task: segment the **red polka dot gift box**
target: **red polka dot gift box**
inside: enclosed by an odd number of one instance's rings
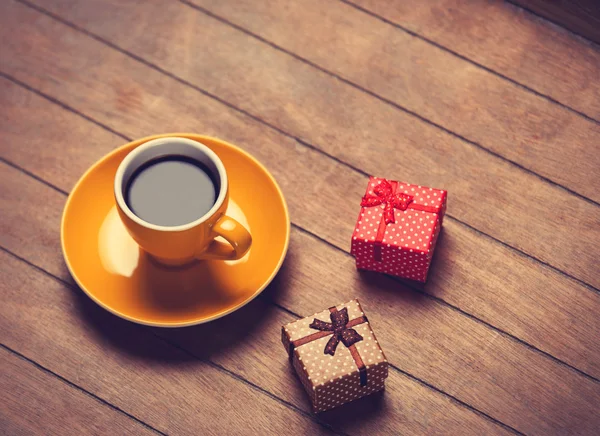
[[[345,304],[339,305],[286,325],[282,329],[282,340],[293,366],[310,398],[315,412],[321,412],[384,389],[384,382],[388,375],[388,363],[358,300],[353,300]]]
[[[370,177],[366,193],[361,202],[362,206],[352,238],[351,253],[355,258],[358,269],[371,270],[425,283],[446,208],[447,191],[374,177]]]

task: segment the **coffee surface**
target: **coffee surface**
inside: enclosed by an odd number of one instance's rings
[[[156,225],[167,226],[178,226],[192,222],[204,216],[215,204],[218,193],[218,189],[215,178],[205,165],[192,159],[182,156],[166,156],[148,162],[134,172],[127,185],[124,194],[126,203],[135,215],[145,221]]]

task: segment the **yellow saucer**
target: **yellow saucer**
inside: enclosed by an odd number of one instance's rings
[[[83,291],[102,307],[123,318],[142,324],[165,327],[189,326],[214,320],[234,311],[251,301],[272,281],[283,261],[289,244],[290,222],[287,207],[282,193],[272,176],[256,159],[237,147],[217,139],[193,134],[168,134],[153,136],[137,140],[114,150],[91,167],[78,182],[68,198],[63,214],[61,226],[61,240],[64,257],[71,274]],[[253,240],[252,247],[244,258],[234,261],[199,261],[186,267],[170,268],[157,264],[140,249],[126,231],[117,214],[113,191],[113,179],[120,162],[131,150],[145,142],[162,136],[179,136],[199,141],[217,153],[225,165],[230,183],[230,202],[227,213],[250,230]]]

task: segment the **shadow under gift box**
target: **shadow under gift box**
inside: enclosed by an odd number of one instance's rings
[[[388,375],[388,363],[358,300],[353,300],[345,304],[339,305],[283,326],[282,331],[282,341],[287,350],[290,360],[310,398],[315,412],[321,412],[384,389],[384,382]]]
[[[366,192],[361,202],[361,209],[351,241],[351,255],[355,257],[357,269],[380,272],[420,282],[426,281],[433,254],[442,224],[447,202],[447,191],[374,177],[370,177]]]

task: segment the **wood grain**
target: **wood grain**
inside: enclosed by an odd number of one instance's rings
[[[154,332],[192,351],[194,355],[211,360],[243,376],[252,382],[306,411],[311,410],[305,394],[293,374],[279,340],[280,327],[294,319],[283,311],[258,300],[240,313],[209,325],[179,330],[158,331]],[[376,396],[342,410],[326,414],[323,418],[326,422],[351,434],[382,431],[400,431],[404,434],[440,433],[451,429],[455,432],[467,431],[475,434],[507,434],[499,426],[442,395],[395,371],[387,382],[387,395],[383,398]],[[0,164],[0,180],[3,185],[14,187],[15,196],[2,199],[8,210],[23,214],[20,219],[10,213],[3,215],[3,234],[8,234],[10,239],[2,239],[2,245],[10,249],[14,248],[19,256],[29,254],[18,247],[35,246],[23,243],[23,236],[51,242],[52,248],[36,256],[39,267],[48,267],[47,262],[59,262],[60,266],[56,274],[66,281],[72,281],[64,265],[56,253],[60,250],[58,236],[53,230],[58,227],[64,195],[5,165]],[[82,305],[85,309],[75,321],[85,328],[87,323],[102,324],[102,330],[115,328],[115,333],[124,322],[104,312],[81,294],[77,294],[78,302],[75,306]],[[56,306],[55,310],[77,312],[77,307],[65,306],[52,300],[39,303]],[[142,340],[141,334],[121,340],[121,347],[126,349],[130,341]],[[48,207],[32,210],[39,198],[44,198]],[[25,326],[17,323],[13,328],[17,330],[38,329],[38,325]],[[21,306],[13,310],[16,318],[20,311],[32,310]],[[281,276],[275,284],[275,288],[284,287]],[[136,371],[135,362],[124,362],[120,365],[129,365]],[[25,292],[31,284],[25,284],[17,292]],[[351,413],[355,419],[345,420],[345,413]],[[45,290],[49,286],[40,284],[36,289]],[[24,267],[24,274],[37,275]],[[10,261],[7,267],[19,271]],[[51,365],[50,356],[43,360]],[[14,201],[23,201],[17,208]],[[72,293],[68,288],[60,292]],[[37,353],[32,358],[42,359]],[[188,432],[186,427],[177,430]],[[15,280],[22,280],[18,273]],[[63,333],[58,331],[57,336],[62,337]],[[28,207],[24,202],[33,202]],[[47,334],[55,334],[52,329]]]
[[[593,0],[573,0],[551,1],[553,2],[538,0],[509,0],[512,2],[520,5],[574,32],[600,44],[600,7],[597,1]]]
[[[136,52],[136,56],[142,56],[244,108],[297,137],[318,145],[329,153],[369,173],[394,178],[401,177],[415,183],[444,188],[450,191],[449,214],[596,287],[600,287],[600,271],[595,267],[595,255],[600,243],[600,207],[578,198],[510,164],[394,108],[246,35],[177,2],[157,3],[149,1],[139,8],[104,7],[96,12],[91,2],[63,9],[66,16],[81,15],[76,21]],[[42,79],[35,73],[38,57],[44,57],[43,63],[55,63],[59,73],[70,64],[75,66],[82,63],[82,59],[68,59],[68,50],[58,59],[42,45],[35,47],[35,57],[19,55],[33,50],[24,42],[31,36],[21,38],[9,50],[5,70],[36,86],[60,88],[68,85],[62,82],[41,84]],[[154,114],[133,98],[125,108],[118,104],[125,90],[135,95],[139,82],[116,77],[102,84],[103,92],[96,96],[111,100],[111,107],[150,117],[163,116],[154,105]],[[581,140],[574,139],[568,143],[572,154],[565,161],[565,174],[592,174],[588,167],[572,167],[577,160],[572,157],[598,148],[590,132],[583,128]],[[4,16],[25,13],[45,28],[33,32],[50,43],[46,31],[65,28],[10,3]],[[26,24],[10,28],[14,21],[7,18],[6,35],[22,34],[31,30]],[[95,58],[84,68],[103,69],[103,75],[113,74],[108,65]],[[143,29],[149,25],[165,38],[148,38]],[[116,27],[126,27],[139,37],[125,39]],[[545,124],[546,128],[557,128],[558,135],[567,127],[554,120]],[[163,96],[166,90],[156,88],[152,93]],[[491,99],[498,98],[498,93],[485,94]],[[120,57],[117,53],[107,52],[108,57]],[[102,12],[118,18],[102,18]],[[410,165],[405,164],[406,156],[410,157]],[[182,24],[171,29],[173,22]],[[65,46],[74,45],[63,39]],[[194,28],[203,28],[200,34]]]
[[[593,141],[600,133],[599,125],[461,59],[339,1],[325,2],[319,0],[289,1],[256,0],[214,2],[210,0],[190,0],[250,31],[411,111],[535,172],[598,202],[600,185],[587,176],[600,168],[600,149]],[[137,53],[145,51],[136,44],[128,44]],[[600,100],[600,92],[595,92],[593,99]]]
[[[529,13],[500,0],[436,0],[417,2],[406,2],[402,0],[390,0],[383,2],[376,0],[353,0],[349,2],[423,37],[500,74],[560,102],[593,118],[600,119],[600,84],[596,79],[600,74],[600,50],[595,46]],[[218,7],[222,2],[214,2],[211,8]],[[244,12],[236,8],[235,13],[240,14]]]
[[[598,185],[585,176],[600,168],[600,147],[589,147],[600,132],[599,125],[552,103],[407,33],[338,1],[328,2],[313,0],[296,2],[263,0],[245,0],[241,6],[238,0],[219,2],[208,0],[191,0],[262,37],[331,71],[427,119],[564,186],[598,201]],[[593,99],[600,100],[600,92],[595,92]],[[576,158],[570,153],[575,147],[578,151]]]
[[[363,276],[354,272],[353,261],[348,255],[308,235],[294,230],[288,258],[276,284],[268,295],[278,303],[298,314],[314,313],[319,308],[357,296],[361,298],[385,351],[392,363],[494,417],[524,432],[587,431],[597,424],[593,405],[596,397],[600,401],[600,385],[496,332],[446,307],[412,292],[401,284],[384,276],[372,275]],[[244,371],[243,375],[260,386],[264,381],[264,370],[272,365],[277,352],[284,354],[278,340],[280,318],[269,324],[267,314],[259,318],[259,327],[251,328],[257,322],[256,313],[268,314],[266,310],[257,310],[252,318],[242,321],[237,318],[206,327],[221,336],[245,334],[244,342],[228,348],[224,354],[212,352],[210,357],[225,366]],[[21,256],[23,244],[17,240],[30,228],[38,228],[40,238],[50,240],[57,226],[60,207],[64,196],[12,169],[7,168],[3,184],[11,187],[23,203],[18,207],[13,207],[15,195],[10,194],[7,202],[11,231],[18,243],[6,247]],[[198,354],[212,349],[198,339],[214,336],[204,330],[186,330],[174,334],[178,343]],[[68,280],[68,273],[63,265],[53,272],[53,265],[39,265]],[[54,209],[55,223],[47,219],[31,222],[34,215],[50,217]],[[58,237],[49,248],[46,257],[59,250]],[[41,197],[47,199],[42,208],[36,200]],[[285,372],[285,363],[280,360],[281,370]],[[188,341],[182,342],[178,335],[186,337]],[[273,383],[280,379],[267,377]],[[276,389],[290,389],[285,385]],[[333,264],[336,268],[323,268]]]
[[[236,388],[231,394],[221,395],[219,388],[231,389],[215,380],[203,369],[204,365],[189,356],[177,361],[172,355],[159,357],[136,349],[134,343],[141,340],[152,343],[140,332],[118,337],[124,322],[106,313],[81,294],[71,295],[73,291],[56,283],[6,254],[2,253],[0,258],[12,268],[17,279],[23,280],[29,288],[20,290],[26,297],[43,300],[36,304],[58,304],[47,316],[59,317],[58,330],[62,330],[64,321],[56,311],[65,312],[74,320],[73,330],[88,329],[97,330],[97,336],[76,339],[94,342],[116,342],[121,353],[138,353],[137,360],[152,360],[151,368],[142,368],[134,361],[122,362],[130,371],[143,370],[144,381],[127,373],[120,376],[100,375],[94,366],[91,373],[78,382],[95,383],[95,378],[105,378],[103,391],[114,388],[115,378],[126,378],[120,383],[126,383],[119,394],[119,399],[127,404],[139,400],[128,391],[136,388],[149,399],[133,409],[149,408],[142,416],[148,422],[164,422],[166,431],[182,434],[214,433],[219,434],[303,434],[313,431],[324,432],[292,419],[286,430],[280,430],[269,422],[271,413],[281,415],[280,407],[257,411],[256,403],[262,402],[246,395],[232,403],[231,396],[240,394]],[[275,386],[282,396],[306,410],[310,407],[303,390],[290,368],[279,340],[280,323],[289,321],[293,318],[272,306],[267,306],[256,301],[227,321],[181,330],[160,331],[159,334],[184,342],[176,336],[183,335],[195,355],[221,360],[231,369],[251,375],[250,380],[259,384]],[[385,394],[371,397],[335,412],[321,415],[319,419],[353,434],[382,431],[400,431],[404,434],[440,433],[445,430],[457,433],[464,431],[474,434],[510,434],[490,421],[396,372],[390,376]],[[21,347],[32,347],[44,340],[38,336],[45,317],[36,322],[27,319],[31,335]],[[169,422],[177,418],[171,410],[180,409],[175,413],[196,415],[178,423]],[[54,353],[51,357],[34,351],[33,355],[56,366]],[[172,388],[164,388],[159,379],[169,377]],[[114,362],[105,360],[105,371],[115,370]],[[211,423],[213,413],[222,415],[219,423]],[[194,409],[198,400],[209,404],[198,410]],[[67,376],[76,376],[76,371],[61,368]],[[260,348],[248,335],[262,338]],[[243,415],[226,426],[226,420],[241,413]],[[276,421],[290,419],[288,413],[275,417]],[[21,331],[28,331],[27,327],[13,319]],[[238,350],[245,347],[245,352],[233,355],[229,350]],[[64,356],[71,356],[74,350],[62,350]],[[247,415],[254,412],[262,415],[253,419]],[[226,404],[228,413],[224,413],[219,404]],[[353,419],[345,419],[344,413],[352,413]],[[80,363],[87,368],[88,359]],[[244,419],[254,423],[249,427]],[[108,398],[116,402],[114,395]],[[73,308],[70,301],[76,300]],[[229,358],[218,358],[221,354]]]
[[[278,401],[208,363],[200,361],[154,336],[148,330],[119,319],[100,309],[79,291],[68,288],[6,253],[2,251],[0,269],[4,279],[0,285],[5,299],[1,309],[0,323],[4,344],[67,379],[75,381],[81,387],[164,432],[182,434],[251,434],[264,433],[283,434],[293,427],[299,433],[327,434],[326,430],[310,419]],[[224,408],[236,411],[224,414]]]
[[[357,275],[348,255],[299,230],[294,232],[291,254],[277,282],[267,296],[297,314],[309,313],[350,296],[361,297],[390,359],[399,367],[527,433],[590,432],[599,424],[594,407],[600,397],[597,383],[441,303],[417,294],[387,277]],[[365,177],[215,102],[96,43],[58,26],[59,31],[44,36],[53,26],[35,18],[36,32],[25,33],[27,43],[39,50],[23,50],[22,55],[46,63],[35,78],[15,69],[27,82],[114,127],[133,137],[148,129],[175,130],[168,125],[181,124],[200,131],[224,129],[273,169],[298,215],[309,228],[339,246],[346,239],[348,223],[344,222],[354,205],[343,195],[360,196]],[[272,331],[291,316],[259,301],[246,312],[241,312],[232,326],[226,318],[218,331],[207,328],[159,333],[199,355],[208,354],[220,364],[273,391],[293,391],[290,373],[279,378],[260,370],[272,367],[280,346]],[[56,230],[64,196],[4,164],[2,170],[3,202],[2,241],[22,257],[34,256],[46,270],[58,265],[57,276],[68,278],[59,257]],[[472,434],[503,430],[464,408],[442,410],[456,404],[396,372],[392,404],[387,395],[369,400],[369,416],[357,416],[350,423],[338,424],[339,417],[325,417],[340,428],[368,432],[380,426],[392,431],[405,421],[408,434],[467,428]],[[2,87],[3,95],[28,95],[2,114],[3,130],[12,133],[7,151],[11,160],[35,173],[48,173],[51,184],[74,180],[76,173],[51,179],[57,171],[44,163],[35,150],[44,142],[59,151],[62,143],[85,143],[100,129],[72,115],[53,115],[35,125],[39,130],[27,130],[14,107],[26,107],[30,94],[13,85]],[[6,309],[12,325],[22,325],[11,340],[64,369],[79,380],[81,374],[58,359],[64,349],[43,349],[54,329],[43,331],[48,319],[71,317],[74,307],[55,302],[45,305],[52,286],[32,283],[30,269],[19,275],[16,264],[4,261],[2,267],[14,274],[3,288],[17,292]],[[123,329],[121,323],[82,298],[90,307],[74,320],[81,329],[100,326],[96,340],[81,334],[63,348],[84,342],[87,348],[66,353],[85,353],[93,370],[86,381],[96,387],[105,374],[93,366],[99,355],[95,347],[106,346],[104,339],[118,337],[121,353],[133,343],[139,348],[144,339]],[[491,269],[490,274],[510,270],[513,262],[522,266],[520,273],[542,276],[547,272],[529,258],[519,263],[517,254],[499,245],[497,262],[505,261],[502,249],[509,253],[507,267]],[[207,384],[189,379],[194,371],[174,371],[176,380],[166,380],[161,365],[159,386]],[[582,316],[581,327],[591,326],[586,334],[594,335],[594,313],[598,313],[593,298],[591,310],[570,307],[574,317]],[[118,374],[109,380],[113,391],[123,370],[132,371],[134,363],[113,358],[106,367]],[[466,251],[452,249],[453,256],[437,256],[436,262],[468,260],[473,254],[466,238]],[[501,276],[496,284],[503,304],[519,295],[519,276],[505,295]],[[484,291],[481,303],[468,296],[469,288],[456,293],[480,309],[496,303]],[[318,208],[305,207],[316,193],[338,201]],[[102,130],[102,140],[90,139],[91,153],[102,152],[104,137],[116,143],[116,137]],[[78,329],[63,321],[56,327],[61,344],[73,339],[64,332]],[[94,53],[92,74],[82,79],[73,69],[93,62],[85,53]],[[403,409],[398,401],[406,387],[416,411]],[[37,303],[24,320],[14,319],[26,304],[20,297]],[[85,166],[86,151],[73,151],[72,167]],[[143,364],[133,384],[154,382]],[[297,180],[309,180],[316,172],[314,191],[298,185]],[[554,272],[545,283],[574,283]],[[86,125],[72,130],[65,125],[53,126],[53,119]],[[534,323],[518,309],[514,314],[521,326]],[[50,49],[62,54],[66,63],[46,59]],[[38,237],[29,248],[24,242],[33,231]],[[152,104],[163,110],[142,116]],[[493,244],[473,231],[471,238]],[[175,404],[170,390],[162,400]],[[577,288],[572,294],[590,293],[586,288]],[[44,107],[30,111],[44,117]],[[10,58],[13,68],[26,66]],[[65,112],[34,95],[57,112]],[[140,352],[142,363],[153,359]],[[581,354],[576,359],[598,362]],[[232,393],[242,404],[247,397]],[[31,288],[38,292],[32,297],[25,293]],[[466,236],[471,232],[454,223]],[[488,264],[474,262],[488,272]],[[122,85],[118,93],[113,89],[115,82]],[[157,412],[151,405],[145,416]],[[294,392],[286,395],[294,404]],[[333,181],[344,184],[331,187]]]
[[[0,428],[4,435],[64,435],[66,430],[72,434],[104,434],[139,435],[155,435],[156,433],[133,419],[60,380],[5,349],[0,348],[0,365],[2,372],[0,379],[0,399],[2,403],[0,410]]]
[[[292,317],[263,303],[256,302],[246,311],[205,327],[183,330],[178,333],[156,331],[171,340],[175,340],[196,354],[213,360],[306,411],[310,408],[303,390],[291,372],[279,339],[280,326],[291,321]],[[364,401],[361,407],[352,406],[354,420],[346,421],[342,412],[332,412],[325,417],[327,422],[350,433],[375,432],[380,429],[396,430],[401,427],[403,433],[418,434],[425,432],[440,432],[454,428],[457,433],[467,428],[474,433],[503,433],[502,428],[442,395],[396,371],[387,382],[387,391],[394,394],[386,395],[385,402],[378,397]],[[63,261],[58,254],[60,250],[58,229],[65,196],[11,168],[1,164],[0,184],[13,187],[3,192],[2,203],[6,208],[1,224],[3,238],[0,242],[2,246],[46,269],[66,281],[71,280]],[[90,137],[90,145],[103,140],[108,148],[115,137],[98,128],[92,130],[78,129],[73,125],[87,123],[72,114],[61,119],[61,124],[56,123],[55,112],[64,113],[61,109],[32,94],[33,100],[18,97],[28,92],[4,82],[0,89],[12,89],[9,95],[15,95],[16,99],[8,98],[8,92],[3,99],[11,108],[10,112],[15,118],[1,124],[3,133],[12,128],[21,132],[18,138],[8,134],[14,141],[9,141],[8,151],[26,150],[37,166],[44,159],[43,152],[34,146],[35,138],[20,128],[27,119],[18,115],[25,110],[39,121],[38,129],[29,132],[45,131],[46,154],[59,150],[61,142],[78,143]],[[63,174],[56,171],[65,165],[57,161],[46,175],[50,182],[60,187]],[[43,197],[47,206],[33,212],[30,207]],[[281,272],[275,287],[286,287],[286,272]],[[23,104],[28,101],[29,112],[23,107],[16,111],[15,100]],[[75,153],[69,162],[74,168],[79,167]],[[94,154],[93,148],[78,147],[87,155]],[[18,154],[8,153],[21,164]],[[252,339],[242,337],[252,331]],[[18,147],[27,142],[32,147]],[[64,137],[65,130],[73,133]],[[48,138],[60,139],[49,143]],[[89,302],[97,312],[103,313]]]
[[[31,83],[131,137],[137,137],[160,131],[190,130],[221,136],[249,150],[272,170],[285,193],[294,222],[345,250],[354,224],[350,218],[358,213],[357,205],[364,189],[367,178],[300,145],[294,141],[232,110],[97,43],[42,18],[38,28],[50,33],[45,38],[34,32],[38,46],[52,46],[64,53],[73,53],[73,58],[57,65],[53,56],[45,60],[45,71],[57,70],[70,75],[68,83],[62,83],[57,74],[49,73],[53,80],[43,80],[30,76]],[[444,234],[438,247],[430,279],[425,291],[461,308],[596,377],[600,376],[600,347],[597,342],[599,302],[598,295],[578,283],[452,221],[447,219]],[[65,190],[69,189],[92,162],[124,141],[105,133],[90,138],[73,115],[68,123],[62,110],[15,87],[5,86],[10,116],[3,124],[3,134],[8,145],[7,157]],[[160,110],[124,110],[115,103],[118,87],[111,89],[106,83],[120,83],[148,107],[160,106]],[[97,78],[79,75],[70,66],[77,63],[96,63],[107,68],[95,67]],[[56,162],[61,155],[53,152],[64,143],[64,133],[66,125],[70,133],[68,161]],[[319,194],[330,200],[315,207],[311,199]],[[47,131],[48,137],[61,138],[52,142],[38,135],[36,131]],[[42,123],[33,130],[23,121],[28,119]],[[36,257],[44,255],[30,245],[28,256]],[[299,184],[298,180],[311,180],[310,186]],[[60,259],[55,259],[53,272],[61,265]],[[51,36],[53,32],[70,42]],[[70,171],[59,171],[68,166]]]
[[[208,353],[211,358],[227,368],[237,368],[242,376],[253,382],[259,382],[267,386],[283,398],[299,404],[303,408],[309,408],[306,396],[291,369],[279,339],[281,326],[296,318],[280,310],[276,310],[261,297],[250,309],[236,313],[230,318],[189,330],[161,331],[160,334],[196,353]],[[338,429],[351,434],[456,434],[473,433],[512,434],[508,430],[458,404],[455,400],[437,393],[430,388],[393,368],[386,382],[385,394],[366,398],[362,401],[319,415],[324,421]],[[272,295],[288,288],[306,292],[312,291],[298,285],[295,280],[289,284],[281,277],[267,292]],[[298,384],[291,389],[280,381],[291,377]],[[222,350],[222,344],[235,342],[235,346]],[[314,305],[301,315],[314,312]],[[207,340],[198,341],[198,332]],[[287,277],[287,273],[283,271],[283,278]]]
[[[600,168],[600,148],[588,146],[600,132],[600,126],[444,51],[342,3],[311,0],[299,2],[246,0],[242,5],[236,0],[235,5],[221,1],[219,11],[227,18],[274,43],[319,65],[462,136],[598,202],[600,184],[584,176]],[[220,45],[234,44],[228,38],[220,38],[222,24],[210,19],[193,19],[188,8],[175,2],[167,6],[160,0],[144,3],[148,21],[166,35],[172,35],[164,49],[158,48],[152,35],[142,34],[135,39],[120,38],[100,19],[90,20],[102,4],[107,14],[112,13],[120,17],[114,25],[131,27],[140,22],[137,8],[130,8],[119,2],[114,12],[101,0],[85,3],[86,7],[73,7],[74,0],[57,0],[42,3],[57,13],[146,58],[180,75],[192,65],[201,72],[206,70],[206,60],[199,57],[188,58],[189,52],[206,34],[187,40],[184,35],[193,34],[183,26],[178,37],[163,27],[169,22],[182,22],[200,26]],[[255,86],[243,67],[230,72],[232,63],[250,65],[249,54],[268,71],[274,67],[250,49],[257,41],[247,41],[248,50],[216,49],[209,59],[216,69],[230,76],[240,75],[238,85]],[[238,10],[251,11],[251,17],[236,20]],[[232,38],[246,40],[247,36],[232,29]],[[234,102],[252,112],[253,106],[245,105],[246,98]],[[158,16],[158,8],[170,18],[166,21]],[[214,2],[204,0],[209,10]]]

